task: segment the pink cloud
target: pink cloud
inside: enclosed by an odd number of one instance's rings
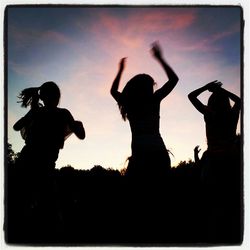
[[[173,13],[171,9],[167,10],[164,10],[150,11],[141,16],[134,16],[130,19],[131,23],[135,23],[140,27],[142,28],[141,32],[159,32],[169,30],[177,30],[182,29],[187,27],[193,23],[196,17],[194,11],[188,11],[184,13],[183,12],[173,11]]]
[[[9,35],[14,42],[15,42],[15,46],[18,48],[23,48],[32,44],[36,44],[40,42],[53,42],[63,44],[72,44],[73,40],[68,36],[60,32],[52,30],[48,30],[40,31],[27,29],[25,28],[21,29],[21,30],[14,26],[10,26],[8,30]]]
[[[194,21],[196,17],[195,11],[190,9],[191,10],[185,12],[176,10],[174,11],[171,9],[151,9],[149,10],[144,10],[140,12],[134,12],[128,15],[127,17],[119,18],[105,11],[99,12],[98,17],[98,21],[92,24],[93,25],[89,28],[97,37],[104,36],[109,43],[113,43],[116,42],[124,46],[131,48],[136,48],[140,46],[144,43],[146,36],[159,33],[166,32],[174,31],[184,29],[191,25]],[[82,29],[87,27],[80,25],[80,21],[78,24]]]

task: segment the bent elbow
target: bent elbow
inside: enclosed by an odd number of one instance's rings
[[[85,138],[85,133],[80,133],[82,134],[76,134],[77,138],[81,140],[84,140]]]
[[[188,94],[188,99],[191,101],[193,98],[192,92]]]
[[[81,131],[79,131],[78,135],[77,135],[79,139],[84,140],[86,136],[85,130],[82,126]]]
[[[15,124],[13,127],[13,128],[15,131],[19,131],[18,130],[16,126]]]
[[[85,130],[81,121],[75,121],[75,123],[72,130],[79,139],[83,140],[85,137]]]
[[[85,132],[83,133],[82,133],[80,137],[79,138],[79,139],[84,140],[86,136]]]
[[[175,79],[174,79],[176,83],[179,81],[179,77],[176,75],[175,74]]]
[[[110,93],[112,97],[115,97],[117,92],[117,91],[111,88]]]
[[[13,125],[13,129],[16,131],[22,130],[21,129],[20,127],[17,123]]]
[[[175,86],[176,88],[177,82],[178,84],[179,79],[177,75],[175,75],[171,78],[172,86],[172,90]]]
[[[176,85],[179,80],[178,76],[175,74],[174,74],[170,77],[172,78],[169,78],[170,81]]]

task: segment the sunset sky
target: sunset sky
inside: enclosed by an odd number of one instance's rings
[[[9,8],[6,14],[7,22],[7,65],[8,79],[7,83],[8,95],[8,140],[12,145],[15,152],[19,152],[23,148],[24,142],[19,132],[13,130],[13,124],[29,111],[17,104],[17,96],[21,90],[28,87],[39,86],[46,81],[55,81],[61,89],[61,95],[60,107],[69,109],[75,119],[82,121],[86,131],[86,139],[82,141],[78,139],[73,135],[66,140],[64,148],[60,152],[57,164],[58,168],[69,164],[78,169],[88,169],[96,165],[100,165],[106,168],[120,169],[124,167],[126,159],[131,153],[130,149],[131,137],[129,123],[122,120],[117,104],[111,96],[109,91],[118,69],[119,60],[123,57],[127,57],[127,64],[121,82],[120,91],[132,76],[139,73],[146,73],[151,75],[157,83],[156,89],[160,87],[168,80],[162,68],[150,53],[151,43],[158,40],[161,45],[164,57],[179,77],[179,82],[173,91],[161,102],[161,110],[160,131],[166,146],[172,153],[171,158],[172,166],[177,165],[180,161],[193,159],[193,148],[199,144],[203,152],[206,148],[205,124],[202,116],[192,105],[186,97],[191,91],[213,80],[220,80],[226,89],[240,96],[241,86],[240,78],[241,74],[241,9],[237,7],[133,7],[74,7],[65,6],[63,7],[21,7]],[[201,100],[206,104],[209,93],[201,94]],[[240,121],[236,132],[240,133]]]

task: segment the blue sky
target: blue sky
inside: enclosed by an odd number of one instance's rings
[[[155,80],[159,88],[167,79],[162,69],[149,53],[150,44],[156,40],[160,42],[165,58],[177,73],[180,79],[175,89],[161,104],[161,134],[166,145],[174,155],[171,159],[173,166],[182,160],[193,159],[193,149],[196,145],[200,145],[203,152],[206,148],[205,128],[202,115],[196,111],[187,98],[188,93],[206,83],[217,79],[223,82],[222,86],[240,96],[241,48],[240,34],[241,12],[240,7],[178,8],[149,8],[123,8],[83,8],[29,8],[9,8],[8,13],[8,45],[7,49],[8,61],[8,139],[16,152],[20,151],[24,143],[19,133],[12,129],[14,122],[24,115],[28,110],[20,107],[16,97],[22,89],[32,86],[40,86],[43,82],[51,80],[56,82],[60,87],[62,94],[60,106],[69,109],[75,118],[83,122],[87,135],[85,140],[81,141],[72,136],[65,142],[65,147],[60,153],[57,163],[57,168],[69,164],[76,168],[90,168],[96,165],[121,169],[130,153],[130,144],[131,136],[128,122],[122,120],[115,102],[109,94],[109,89],[117,72],[119,59],[127,55],[127,65],[121,83],[121,90],[127,81],[137,73],[149,73]],[[204,94],[200,98],[206,103],[208,94]]]

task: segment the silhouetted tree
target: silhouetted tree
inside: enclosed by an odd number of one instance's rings
[[[176,167],[177,168],[182,168],[193,167],[194,163],[190,158],[188,161],[180,161]]]
[[[15,153],[13,149],[12,148],[12,144],[8,143],[7,144],[7,161],[8,165],[13,165],[18,157],[19,157],[20,153]]]

